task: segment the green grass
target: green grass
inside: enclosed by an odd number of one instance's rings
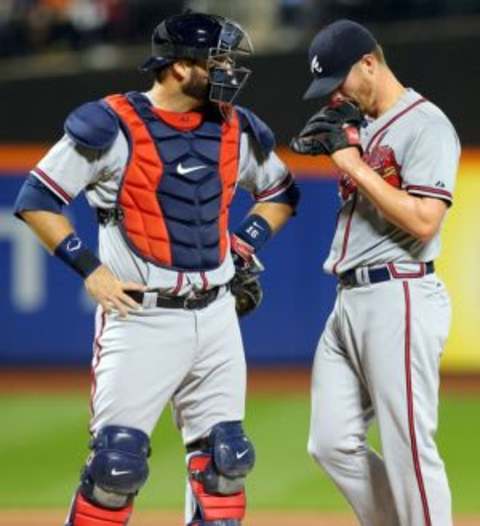
[[[0,496],[0,508],[17,507],[67,507],[73,489],[77,483],[79,471],[87,452],[88,404],[84,397],[72,395],[40,396],[0,396],[3,428],[0,434],[0,462],[2,477]],[[317,509],[339,511],[348,509],[343,499],[333,485],[321,472],[307,455],[305,446],[309,419],[309,400],[302,395],[284,397],[250,396],[246,426],[257,450],[257,465],[248,482],[249,504],[252,509]],[[447,396],[443,398],[440,415],[439,446],[448,468],[456,512],[480,513],[480,486],[478,472],[480,465],[480,398]],[[168,411],[163,417],[153,437],[150,479],[138,499],[139,508],[180,509],[183,505],[184,481],[184,459],[182,446]],[[379,443],[373,430],[372,439],[374,444]]]

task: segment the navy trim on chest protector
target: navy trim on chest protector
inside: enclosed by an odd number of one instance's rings
[[[173,267],[185,270],[210,270],[220,266],[220,235],[219,222],[222,193],[222,186],[219,163],[222,136],[221,121],[206,120],[196,129],[189,131],[180,131],[167,124],[152,111],[150,101],[143,95],[137,92],[127,93],[128,99],[144,122],[155,144],[163,166],[163,174],[157,189],[157,196],[170,238]]]

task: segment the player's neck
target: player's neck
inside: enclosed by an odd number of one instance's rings
[[[374,118],[378,118],[397,104],[398,100],[404,95],[406,89],[396,78],[391,71],[387,69],[382,77],[381,82],[378,83],[380,87],[378,91]]]
[[[147,94],[150,98],[154,106],[158,109],[173,112],[188,112],[198,110],[203,104],[203,102],[182,93],[177,90],[170,90],[161,84],[155,83],[151,89]]]

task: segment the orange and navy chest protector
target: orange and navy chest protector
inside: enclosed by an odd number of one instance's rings
[[[129,142],[130,156],[118,194],[117,207],[122,213],[121,229],[132,250],[144,259],[157,265],[174,269],[195,271],[215,269],[224,259],[228,245],[228,213],[235,189],[238,173],[240,138],[241,129],[238,115],[234,112],[228,123],[215,115],[210,116],[197,113],[177,114],[156,111],[145,96],[139,93],[106,97],[105,102],[118,116]]]
[[[272,130],[252,112],[240,106],[233,107],[231,117],[226,121],[212,105],[201,113],[176,113],[160,111],[153,106],[144,94],[137,92],[109,96],[103,100],[85,103],[70,113],[65,122],[65,133],[79,146],[102,153],[110,150],[121,129],[129,142],[129,156],[117,193],[115,209],[99,210],[118,223],[126,241],[134,253],[157,266],[183,271],[204,271],[217,268],[224,260],[228,247],[228,216],[238,177],[241,133],[245,132],[252,136],[265,159],[275,148],[275,139]]]

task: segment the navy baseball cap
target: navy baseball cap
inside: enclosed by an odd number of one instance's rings
[[[303,98],[310,99],[327,95],[333,91],[341,85],[352,67],[362,56],[373,51],[377,47],[377,42],[373,35],[363,26],[350,20],[342,19],[330,24],[323,29],[314,37],[309,50],[309,59],[310,69],[314,78]]]

